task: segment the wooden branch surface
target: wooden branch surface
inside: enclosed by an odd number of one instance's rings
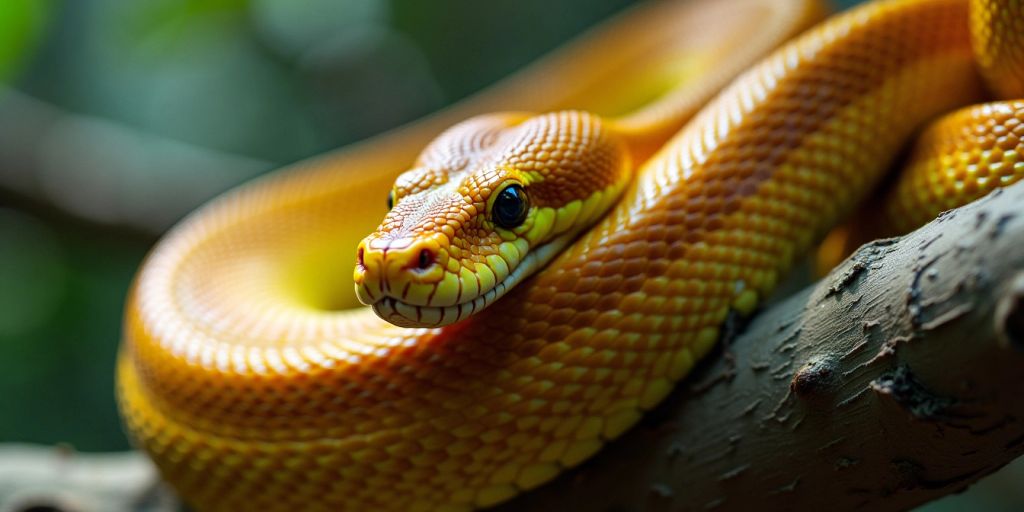
[[[962,489],[1024,453],[1024,228],[1024,186],[1022,182],[945,215],[908,236],[868,243],[823,280],[758,315],[734,342],[720,349],[661,406],[647,414],[641,425],[604,448],[591,460],[548,485],[513,501],[498,510],[605,510],[609,511],[712,510],[904,510]]]

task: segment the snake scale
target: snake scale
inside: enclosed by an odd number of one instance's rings
[[[803,31],[824,14],[812,0],[661,2],[637,9],[490,91],[416,125],[265,178],[227,194],[184,220],[157,245],[142,267],[129,297],[118,364],[118,398],[127,431],[179,493],[198,510],[470,510],[500,503],[584,461],[655,406],[712,346],[728,313],[750,313],[788,267],[871,192],[916,131],[943,115],[921,135],[903,177],[890,191],[889,214],[905,230],[1024,175],[1024,95],[1024,3],[1012,0],[889,0],[871,2]]]

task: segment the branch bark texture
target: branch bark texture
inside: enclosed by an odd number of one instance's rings
[[[603,510],[612,511],[755,510],[903,510],[962,489],[1024,453],[1024,218],[1024,184],[1018,184],[946,214],[908,236],[866,244],[822,281],[757,315],[741,335],[712,356],[636,428],[610,444],[593,459],[546,486],[522,496],[498,510]]]

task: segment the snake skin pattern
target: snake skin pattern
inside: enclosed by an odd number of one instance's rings
[[[580,111],[500,117],[478,130],[462,127],[471,147],[504,143],[523,123],[559,119],[566,138],[596,145],[606,162],[633,176],[604,217],[494,304],[444,328],[401,328],[382,321],[366,308],[350,310],[351,270],[358,243],[384,215],[381,206],[399,171],[413,161],[407,146],[438,133],[436,123],[288,173],[278,174],[229,194],[185,220],[148,257],[129,298],[118,368],[118,398],[128,432],[180,494],[199,510],[469,510],[493,505],[541,484],[590,457],[662,400],[714,344],[729,310],[750,313],[795,259],[870,193],[913,133],[934,117],[988,97],[985,91],[1019,94],[1022,21],[1017,1],[975,0],[971,15],[964,0],[891,0],[873,2],[827,20],[754,64],[692,118],[686,105],[703,103],[725,80],[717,73],[687,81],[630,115],[606,118]],[[1022,176],[1022,107],[1019,101],[970,108],[943,119],[919,144],[909,179],[893,191],[911,225]],[[743,38],[742,67],[799,30],[818,12],[817,6],[795,1],[746,4],[754,14],[744,25],[740,11],[721,41]],[[552,89],[573,107],[617,104],[617,96],[645,95],[612,87],[612,96]],[[613,47],[588,39],[576,62],[616,60]],[[466,157],[463,145],[431,145],[420,162]],[[645,33],[628,19],[607,37],[624,45]],[[457,243],[435,215],[411,221],[410,233],[430,220],[450,245]],[[572,165],[518,142],[535,162]],[[641,16],[650,33],[676,19]],[[558,211],[565,202],[551,195],[548,206]],[[694,3],[710,11],[727,2]],[[416,177],[398,187],[432,182]],[[710,59],[730,69],[727,56]],[[376,237],[397,227],[385,222]]]

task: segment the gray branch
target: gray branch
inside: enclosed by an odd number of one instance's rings
[[[627,510],[903,510],[963,489],[1024,453],[1024,214],[1024,182],[948,213],[908,236],[869,243],[820,282],[759,314],[735,341],[721,348],[664,403],[646,416],[641,425],[610,444],[593,459],[539,490],[524,495],[499,510]]]

